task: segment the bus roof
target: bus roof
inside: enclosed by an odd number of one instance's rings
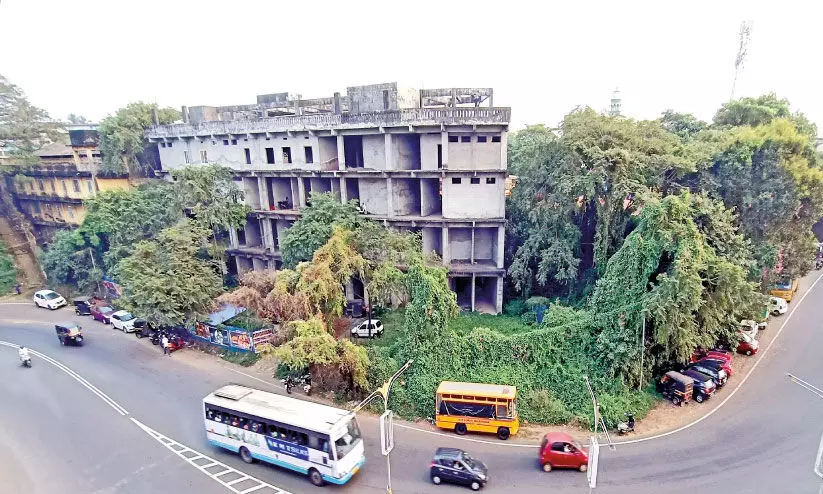
[[[457,394],[510,399],[515,399],[517,392],[515,386],[474,383],[442,381],[437,390],[437,394]]]
[[[251,415],[325,434],[329,434],[348,418],[355,417],[352,412],[312,402],[287,397],[240,385],[233,384],[224,386],[206,396],[204,402]]]

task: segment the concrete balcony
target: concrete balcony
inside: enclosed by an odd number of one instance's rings
[[[209,121],[198,124],[180,124],[153,126],[146,130],[145,136],[150,139],[176,138],[202,136],[260,134],[277,132],[296,131],[367,128],[418,125],[461,125],[494,124],[506,125],[510,122],[511,109],[506,107],[499,108],[418,108],[355,114],[329,114],[293,115],[243,120],[223,121]]]

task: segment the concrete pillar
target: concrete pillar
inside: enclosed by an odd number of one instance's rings
[[[297,177],[298,192],[299,198],[299,207],[302,208],[306,207],[306,194],[304,182],[302,177]]]
[[[441,239],[442,247],[442,261],[445,266],[449,266],[450,262],[450,256],[449,235],[449,231],[447,226],[442,226],[442,235]]]
[[[258,192],[260,199],[260,208],[267,211],[271,209],[271,204],[269,201],[269,194],[267,185],[267,181],[266,177],[258,177]]]
[[[442,169],[448,169],[448,164],[449,158],[448,160],[449,152],[448,154],[449,147],[448,132],[444,131],[441,132],[442,164]]]
[[[344,177],[346,176],[340,177],[340,192],[341,202],[344,203],[348,202],[347,188],[347,184],[346,177]]]
[[[501,159],[500,164],[501,162],[500,168],[505,170],[507,167],[507,132],[503,131],[505,132],[501,132]]]
[[[276,268],[276,261],[272,259],[269,259],[267,262],[267,268],[270,270],[275,270]]]
[[[471,244],[470,257],[470,261],[473,265],[474,264],[475,260],[475,229],[473,226],[471,229]]]
[[[384,135],[385,149],[384,153],[386,158],[386,170],[395,170],[394,155],[392,145],[392,134],[386,133]]]
[[[341,135],[337,135],[337,148],[338,170],[344,170],[346,167],[345,157],[344,136]]]
[[[242,267],[239,256],[235,256],[234,258],[236,266],[236,272],[240,275],[244,274],[246,272]]]
[[[471,310],[473,313],[476,309],[475,305],[476,287],[476,274],[472,272],[471,283]]]
[[[272,229],[272,224],[270,218],[262,218],[260,220],[264,247],[273,250],[274,248],[274,239]]]
[[[231,248],[238,248],[239,246],[239,242],[238,237],[237,230],[233,228],[229,230],[230,244]]]
[[[502,313],[503,309],[503,276],[498,276],[497,279],[496,295],[495,306],[497,314]]]
[[[505,226],[499,226],[497,234],[496,253],[496,264],[497,268],[502,269],[504,266],[504,253],[505,231]]]
[[[389,218],[394,217],[395,213],[393,207],[393,183],[392,178],[387,178],[387,214]]]
[[[354,299],[354,288],[353,283],[350,279],[344,286],[345,297],[347,301],[355,300]]]

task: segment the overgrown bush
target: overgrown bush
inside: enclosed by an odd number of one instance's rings
[[[522,299],[518,298],[509,301],[505,306],[503,311],[505,315],[517,317],[524,313],[527,309],[525,301]]]

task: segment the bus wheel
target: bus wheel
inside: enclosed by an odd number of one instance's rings
[[[465,435],[467,431],[467,428],[465,424],[461,423],[457,423],[455,426],[454,430],[456,434],[461,435]]]
[[[507,440],[510,436],[510,429],[507,427],[499,427],[497,431],[497,437],[502,440]]]
[[[249,450],[245,447],[241,447],[239,450],[239,454],[241,458],[244,462],[249,464],[253,463],[254,459],[251,454]]]
[[[320,472],[313,468],[309,470],[308,476],[309,474],[309,479],[312,484],[319,487],[324,485],[324,481]]]

